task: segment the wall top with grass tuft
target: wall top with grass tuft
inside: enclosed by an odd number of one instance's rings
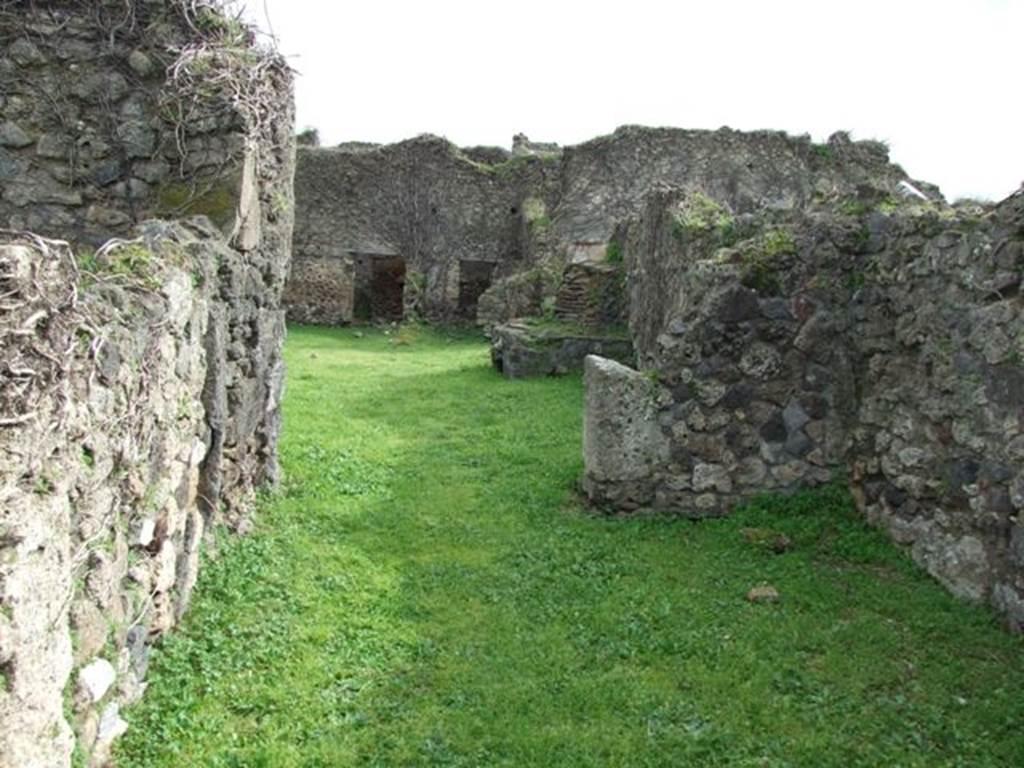
[[[240,179],[247,155],[254,154],[260,167],[289,165],[292,138],[276,130],[277,115],[290,115],[291,73],[281,57],[259,41],[258,34],[215,2],[200,0],[104,0],[87,4],[72,2],[11,2],[0,5],[0,38],[6,43],[0,66],[0,166],[0,226],[64,238],[95,246],[112,234],[127,233],[135,223],[155,215],[170,217],[209,212],[231,234],[247,213],[240,208]]]

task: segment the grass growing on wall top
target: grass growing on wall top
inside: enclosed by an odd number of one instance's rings
[[[582,389],[579,377],[509,382],[490,370],[483,342],[422,329],[400,344],[379,332],[292,328],[286,350],[289,372],[282,454],[289,481],[282,495],[265,503],[255,535],[226,545],[219,560],[206,566],[187,625],[155,654],[146,699],[127,714],[132,727],[120,748],[119,766],[708,766],[1003,766],[1024,764],[1024,647],[997,628],[988,610],[958,604],[855,515],[846,493],[835,488],[752,504],[726,520],[695,523],[666,517],[606,518],[584,513],[572,495],[579,472]],[[792,550],[779,556],[741,533],[747,527],[768,528],[792,538]],[[743,595],[767,581],[783,596],[777,605],[751,605]]]

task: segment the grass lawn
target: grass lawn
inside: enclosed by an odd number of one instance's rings
[[[573,495],[580,472],[581,378],[506,381],[491,370],[483,342],[414,328],[389,337],[378,331],[292,328],[286,348],[289,376],[281,454],[288,480],[279,494],[265,500],[252,536],[224,543],[219,559],[206,565],[186,624],[154,652],[148,694],[127,716],[132,726],[119,748],[118,766],[306,767],[341,766],[844,766],[1024,766],[1024,642],[1001,631],[989,611],[956,602],[857,517],[843,491],[832,489],[752,504],[725,520],[694,522],[666,517],[605,518],[588,513]],[[742,534],[751,526],[781,532],[793,541],[782,555]],[[765,582],[779,589],[781,602],[755,606],[744,599],[748,589]]]

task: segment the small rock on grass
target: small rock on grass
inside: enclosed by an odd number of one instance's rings
[[[749,602],[757,604],[768,603],[776,603],[780,601],[780,596],[777,590],[772,585],[763,585],[752,588],[747,594],[746,598]]]
[[[766,548],[770,549],[777,554],[782,554],[789,550],[792,546],[792,540],[784,534],[767,528],[743,528],[741,532],[745,539],[751,543]]]

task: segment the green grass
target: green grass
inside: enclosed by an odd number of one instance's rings
[[[188,621],[155,652],[146,699],[128,713],[132,728],[119,747],[119,766],[231,767],[418,766],[1007,766],[1024,764],[1024,655],[1021,641],[1000,631],[989,611],[957,603],[856,516],[845,493],[835,488],[752,504],[725,520],[695,523],[663,516],[608,518],[588,514],[574,498],[580,470],[581,381],[575,377],[508,382],[490,370],[482,342],[421,329],[397,344],[381,333],[292,328],[286,350],[290,374],[281,451],[289,481],[280,495],[266,500],[254,535],[224,544],[219,559],[206,565]],[[780,556],[741,532],[748,527],[770,528],[791,538],[793,548]],[[776,605],[752,605],[743,598],[752,586],[768,582],[782,594]]]

